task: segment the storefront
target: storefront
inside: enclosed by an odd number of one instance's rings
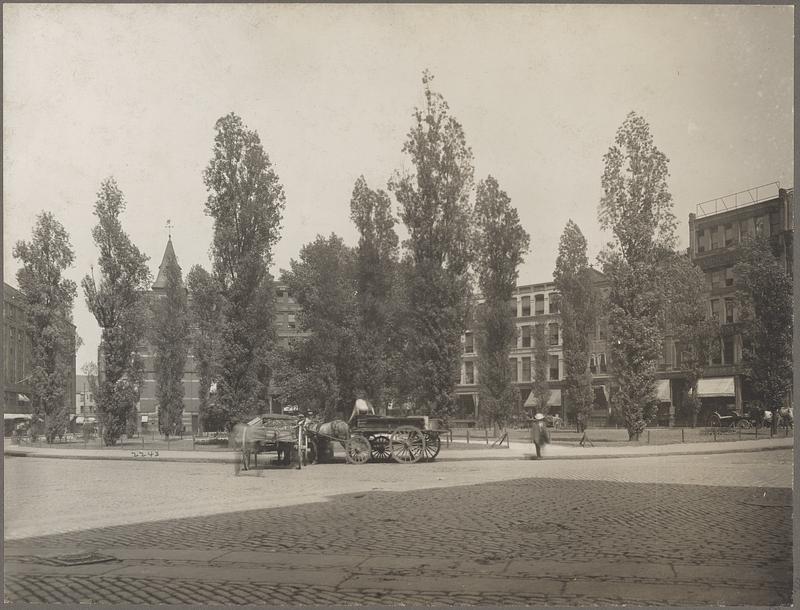
[[[706,423],[711,415],[716,411],[722,413],[733,412],[736,408],[736,403],[735,382],[733,377],[718,377],[714,378],[703,378],[698,381],[697,394],[701,401],[701,407],[697,422]]]

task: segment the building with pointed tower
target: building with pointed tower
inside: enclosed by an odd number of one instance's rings
[[[140,425],[143,432],[158,431],[158,402],[156,395],[155,349],[145,337],[144,342],[137,348],[144,362],[144,373],[138,408]],[[186,360],[183,377],[184,394],[183,403],[183,432],[189,434],[195,434],[201,432],[200,411],[199,384],[195,361],[190,348]],[[167,281],[167,268],[171,265],[176,265],[180,269],[170,235],[163,254],[156,279],[148,296],[152,303],[166,295]]]

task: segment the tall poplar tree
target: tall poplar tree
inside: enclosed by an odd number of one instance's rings
[[[194,265],[187,275],[187,285],[189,292],[189,308],[191,323],[191,347],[198,376],[198,393],[201,424],[204,430],[219,430],[224,428],[228,422],[225,414],[211,397],[211,389],[219,373],[220,326],[222,322],[222,302],[218,284],[210,273],[200,265]]]
[[[518,393],[513,386],[509,360],[510,351],[516,341],[517,331],[514,316],[509,307],[518,276],[518,267],[529,247],[530,237],[520,224],[519,217],[508,196],[500,187],[496,179],[490,176],[478,183],[475,206],[476,233],[475,238],[475,266],[483,302],[476,314],[477,329],[478,373],[481,412],[488,422],[502,427],[506,425],[519,398]]]
[[[663,308],[658,269],[664,254],[672,251],[675,243],[675,218],[672,212],[673,202],[667,186],[668,158],[655,146],[647,121],[632,111],[617,132],[614,144],[604,156],[604,172],[601,180],[603,191],[598,212],[601,227],[612,231],[613,239],[602,255],[603,269],[610,279],[609,314],[611,354],[617,389],[612,401],[612,407],[624,422],[631,440],[636,440],[657,411],[655,372],[661,345],[661,319]]]
[[[177,435],[182,429],[183,400],[185,393],[183,382],[183,377],[188,351],[189,322],[186,289],[183,283],[181,271],[175,258],[169,256],[165,261],[164,273],[166,281],[164,296],[156,295],[152,306],[153,322],[151,326],[151,342],[155,349],[156,397],[159,407],[159,429],[165,435]]]
[[[560,295],[561,326],[563,341],[564,375],[564,398],[569,409],[575,413],[579,430],[584,430],[589,421],[593,405],[592,379],[589,368],[590,350],[590,335],[596,322],[596,296],[587,257],[587,242],[577,224],[569,220],[561,236],[554,274],[555,285]]]
[[[99,252],[98,264],[101,278],[96,282],[93,274],[85,276],[82,283],[87,305],[101,328],[101,350],[100,375],[96,397],[97,410],[104,441],[108,445],[115,445],[134,417],[143,377],[143,361],[136,349],[145,335],[146,295],[151,278],[147,263],[148,257],[139,251],[122,228],[120,217],[126,206],[122,193],[113,177],[102,182],[94,208],[99,222],[91,231]]]
[[[356,250],[355,277],[359,315],[358,334],[358,384],[379,411],[385,407],[392,386],[392,344],[395,333],[394,278],[398,268],[398,238],[394,228],[396,222],[391,212],[391,205],[388,195],[382,190],[371,190],[362,175],[355,183],[350,204],[351,217],[359,232],[359,242]]]
[[[408,309],[404,326],[408,377],[416,382],[411,397],[427,412],[446,417],[453,413],[461,350],[460,339],[467,320],[467,300],[470,294],[469,267],[471,262],[470,225],[471,212],[470,195],[473,183],[473,159],[471,150],[467,145],[462,127],[452,115],[443,97],[431,89],[432,76],[426,72],[423,77],[425,104],[414,112],[414,122],[403,147],[415,169],[414,173],[396,173],[388,185],[400,205],[399,215],[410,235],[406,243],[409,275],[404,279]]]
[[[67,406],[70,398],[67,392],[69,379],[75,368],[74,355],[78,340],[72,322],[72,312],[76,291],[76,283],[63,277],[63,272],[71,266],[75,258],[68,233],[51,212],[42,212],[37,216],[30,242],[18,241],[13,250],[13,256],[21,261],[22,266],[17,273],[17,281],[27,304],[25,327],[31,342],[31,370],[28,381],[32,391],[31,400],[32,414],[35,422],[44,421],[44,432],[48,442],[64,434],[69,422]]]
[[[204,172],[204,181],[209,193],[205,209],[215,222],[212,248],[213,270],[222,301],[218,403],[225,414],[229,425],[267,409],[271,369],[270,362],[275,339],[274,322],[274,287],[268,268],[272,258],[272,249],[279,238],[280,225],[285,202],[283,189],[256,132],[248,129],[240,117],[232,113],[217,120],[212,160]]]

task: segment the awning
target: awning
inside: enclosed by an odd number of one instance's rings
[[[670,386],[670,382],[666,378],[661,380],[656,380],[656,395],[659,402],[672,402],[671,395]]]
[[[29,414],[8,413],[4,413],[4,420],[27,419],[31,419],[31,415]]]
[[[142,415],[141,418],[141,423],[148,423],[149,419],[149,416],[147,415]]]
[[[706,378],[698,380],[697,395],[700,397],[735,397],[735,386],[733,377],[720,377],[716,378]]]
[[[561,389],[551,389],[547,402],[547,406],[561,406]],[[538,399],[535,397],[533,392],[531,392],[525,402],[523,407],[529,408],[538,407]]]

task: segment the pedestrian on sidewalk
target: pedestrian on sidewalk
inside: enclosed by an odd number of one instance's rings
[[[542,456],[542,450],[546,444],[550,443],[550,435],[546,427],[544,415],[542,413],[538,413],[534,416],[534,420],[532,430],[532,440],[536,449],[536,459],[540,459]]]

